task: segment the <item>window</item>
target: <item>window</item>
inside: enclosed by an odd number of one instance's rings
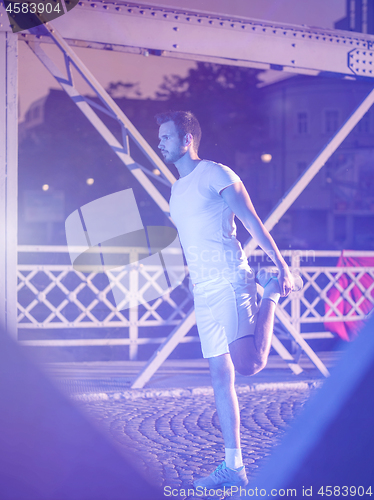
[[[337,131],[339,124],[339,111],[337,110],[325,110],[324,120],[324,124],[325,132],[328,133],[332,133]]]
[[[307,112],[298,112],[297,115],[297,130],[298,134],[307,134],[308,132],[308,116]]]

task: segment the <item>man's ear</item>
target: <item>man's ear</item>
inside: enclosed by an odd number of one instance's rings
[[[190,146],[190,145],[193,141],[193,137],[191,133],[187,133],[184,137],[184,143],[186,147]]]

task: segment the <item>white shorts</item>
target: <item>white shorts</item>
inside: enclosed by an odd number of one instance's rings
[[[248,279],[237,281],[232,283],[225,278],[221,278],[196,284],[193,289],[196,321],[204,359],[224,354],[229,352],[229,344],[242,337],[254,334],[259,306],[256,299],[257,290],[254,278],[248,272]]]

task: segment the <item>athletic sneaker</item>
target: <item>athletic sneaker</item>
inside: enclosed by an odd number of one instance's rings
[[[256,282],[260,284],[261,287],[265,288],[268,283],[273,279],[277,279],[279,272],[278,268],[272,267],[267,268],[261,268],[256,275]],[[298,275],[293,275],[294,281],[294,287],[292,291],[295,292],[300,291],[303,287],[303,282],[302,278]]]
[[[227,467],[224,460],[210,475],[199,479],[194,482],[194,488],[200,487],[210,489],[216,489],[224,487],[230,488],[232,486],[246,486],[248,482],[246,474],[245,467],[243,466],[236,470],[231,469]]]

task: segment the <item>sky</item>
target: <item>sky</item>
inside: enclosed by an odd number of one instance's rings
[[[346,0],[188,0],[145,0],[146,4],[197,10],[248,18],[327,28],[333,28],[335,22],[345,16]],[[164,76],[170,74],[186,75],[190,67],[195,64],[191,61],[154,57],[147,57],[123,53],[116,53],[103,50],[85,49],[75,49],[78,55],[103,86],[107,88],[110,83],[119,81],[139,83],[139,89],[142,93],[142,97],[153,97]],[[19,117],[21,122],[27,110],[32,103],[48,94],[50,88],[61,88],[23,41],[19,45]],[[43,48],[49,56],[60,51],[52,45],[44,44]],[[80,92],[93,95],[91,90],[83,83],[79,83]]]

